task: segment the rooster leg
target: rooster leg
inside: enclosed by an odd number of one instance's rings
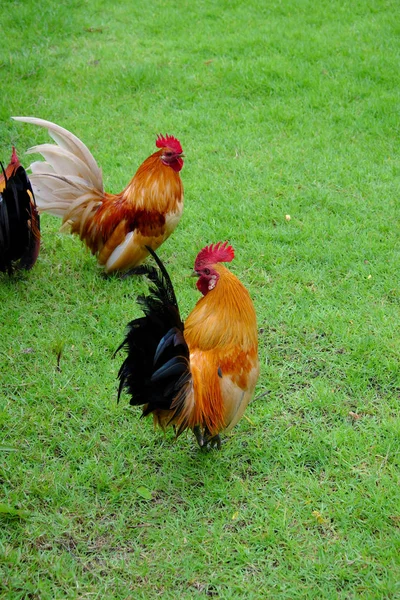
[[[206,443],[210,445],[210,448],[215,448],[219,450],[221,449],[221,439],[219,434],[216,435],[208,439]]]
[[[104,279],[107,280],[111,280],[109,279],[115,278],[115,273],[108,273],[103,270],[103,271],[100,272],[100,276]],[[120,279],[122,279],[122,276],[119,276]]]
[[[199,427],[198,425],[193,428],[193,432],[196,438],[198,444],[201,449],[202,449],[205,447],[206,443],[205,439],[201,431],[200,426]]]
[[[122,271],[111,271],[109,272],[104,270],[100,271],[100,276],[105,280],[121,280],[121,281],[133,275],[140,274],[139,270],[136,274],[136,268],[134,268],[126,272]]]
[[[204,445],[205,447],[221,449],[221,439],[219,434],[212,436],[211,435],[207,428],[206,428],[204,432]]]

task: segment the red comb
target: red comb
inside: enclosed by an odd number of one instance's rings
[[[164,136],[160,134],[157,137],[156,141],[156,145],[158,148],[162,148],[166,147],[170,148],[175,152],[178,154],[182,154],[182,148],[180,143],[178,139],[174,137],[167,134]]]
[[[198,254],[196,258],[195,265],[195,270],[198,270],[206,265],[214,264],[220,262],[231,262],[234,257],[234,250],[232,246],[228,245],[228,241],[224,242],[219,242],[215,244],[211,244],[203,248]]]
[[[14,146],[12,146],[12,153],[11,157],[10,164],[14,164],[19,163],[19,160]]]

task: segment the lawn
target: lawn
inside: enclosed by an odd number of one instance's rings
[[[301,1],[148,0],[94,1],[4,0],[0,58],[3,91],[0,106],[0,159],[7,164],[14,143],[25,167],[30,164],[25,149],[48,138],[43,130],[10,120],[11,115],[37,116],[57,122],[82,138],[103,170],[106,190],[120,191],[142,161],[155,150],[155,135],[167,132],[180,138],[186,157],[182,177],[185,189],[185,211],[178,229],[158,252],[171,274],[183,317],[200,297],[190,276],[197,251],[207,243],[229,239],[237,253],[230,267],[249,289],[258,314],[261,372],[255,400],[219,451],[200,452],[192,435],[160,434],[124,397],[117,405],[117,373],[122,357],[112,358],[129,320],[141,314],[134,299],[147,288],[141,279],[105,277],[78,239],[60,233],[57,218],[43,215],[41,253],[33,271],[11,277],[0,274],[0,444],[9,449],[0,451],[0,599],[264,599],[391,599],[400,598],[400,333],[399,329],[400,191],[400,5],[395,0]]]

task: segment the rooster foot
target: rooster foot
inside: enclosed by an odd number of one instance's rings
[[[207,439],[206,444],[210,446],[210,448],[215,448],[219,450],[221,449],[221,443],[222,445],[221,439],[219,434]]]
[[[116,271],[108,272],[104,271],[104,270],[100,272],[101,277],[106,280],[111,280],[113,279],[122,281],[133,276],[137,275],[141,275],[145,273],[140,266],[127,270],[129,271]]]
[[[119,271],[111,272],[107,272],[103,270],[100,273],[101,278],[105,280],[123,280],[124,278],[125,273],[117,272]]]
[[[198,425],[193,428],[193,432],[196,438],[198,444],[201,449],[203,449],[206,443],[203,435],[199,426]]]
[[[141,275],[145,275],[149,271],[147,271],[145,266],[144,265],[140,265],[132,268],[127,271],[120,273],[120,279],[122,280],[128,278],[132,276]]]
[[[199,446],[202,450],[206,450],[214,448],[221,449],[221,439],[219,434],[211,436],[209,432],[206,428],[204,432],[204,435],[199,426],[195,426],[193,429],[193,432],[196,438],[197,442]]]

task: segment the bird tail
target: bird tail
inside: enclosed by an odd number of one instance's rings
[[[6,171],[0,163],[3,174],[4,186],[0,194],[0,271],[11,274],[14,268],[28,270],[32,268],[38,256],[40,245],[40,220],[37,210],[33,191],[26,173],[23,167],[19,165],[11,176],[7,178]]]
[[[137,301],[145,315],[132,321],[128,325],[125,338],[115,353],[122,349],[126,351],[127,355],[118,373],[119,380],[118,401],[124,387],[131,396],[130,405],[144,405],[143,416],[154,413],[157,421],[163,427],[173,422],[177,425],[177,436],[187,427],[186,410],[186,401],[192,386],[189,364],[189,350],[183,334],[184,328],[171,280],[162,262],[151,248],[147,247],[158,267],[143,265],[136,269],[134,273],[146,275],[151,282],[148,295],[138,297]]]
[[[30,166],[31,173],[30,179],[35,195],[38,208],[42,212],[46,212],[63,218],[63,222],[70,224],[86,220],[89,215],[100,205],[104,194],[101,170],[89,150],[81,140],[67,130],[49,121],[32,117],[12,117],[16,120],[46,128],[56,144],[43,144],[32,147],[27,151],[28,154],[39,153],[44,157],[45,161],[35,161]]]

